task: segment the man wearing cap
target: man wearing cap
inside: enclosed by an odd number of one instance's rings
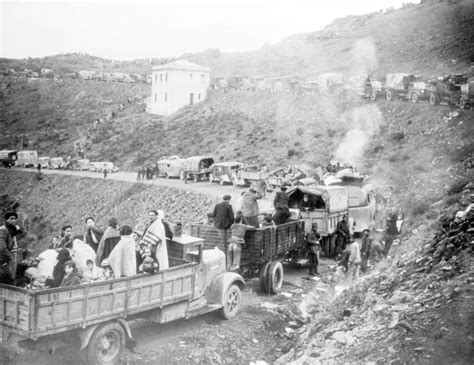
[[[16,236],[21,232],[19,227],[17,224],[18,216],[16,212],[7,212],[4,216],[5,223],[0,228],[0,283],[9,284],[13,284],[14,275],[15,271],[15,267],[12,268],[12,263],[14,263],[14,258],[12,254],[17,250]]]
[[[259,223],[258,219],[259,209],[257,200],[262,198],[264,196],[253,187],[252,186],[249,190],[242,195],[242,208],[243,224],[248,225],[254,226],[255,228],[259,228]]]
[[[289,210],[289,197],[287,193],[286,194],[287,187],[286,185],[282,185],[279,192],[276,193],[274,200],[274,204],[275,212],[272,218],[276,225],[283,224],[290,215]]]
[[[231,196],[229,195],[224,195],[222,202],[216,204],[213,211],[214,226],[218,231],[222,240],[223,240],[226,249],[227,251],[227,241],[228,231],[234,222],[234,215],[232,207],[230,204]]]

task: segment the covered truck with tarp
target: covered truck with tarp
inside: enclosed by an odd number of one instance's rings
[[[327,257],[335,255],[335,244],[336,238],[335,234],[337,225],[344,215],[349,213],[349,195],[345,187],[339,186],[293,186],[286,191],[289,196],[289,206],[292,219],[301,219],[304,223],[304,228],[305,232],[309,232],[315,222],[318,227],[318,231],[322,237],[322,247]],[[310,211],[299,211],[299,204],[303,199],[304,194],[308,194],[310,200],[314,206],[314,210]]]
[[[180,173],[180,178],[183,182],[189,178],[196,182],[204,179],[208,180],[211,172],[211,167],[214,163],[214,158],[210,156],[192,156],[184,160],[182,165],[182,169]]]
[[[354,233],[362,233],[363,230],[373,228],[375,223],[375,212],[376,208],[375,191],[372,185],[368,184],[362,187],[348,185],[344,187],[347,190],[349,198],[349,218],[355,222],[354,229]]]
[[[385,91],[385,97],[387,101],[392,101],[398,98],[401,99],[407,99],[415,103],[422,99],[428,99],[427,88],[422,76],[402,73],[386,74]]]

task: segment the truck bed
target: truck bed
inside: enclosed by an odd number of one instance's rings
[[[0,284],[0,324],[4,330],[15,333],[23,337],[32,339],[77,328],[82,328],[109,320],[123,318],[156,308],[162,308],[168,305],[193,298],[195,282],[194,268],[196,264],[181,260],[170,258],[170,268],[153,275],[140,274],[135,276],[67,287],[32,291],[8,285]]]
[[[242,250],[242,254],[241,258],[242,264],[269,262],[285,256],[288,252],[305,246],[306,244],[304,237],[304,222],[300,221],[294,221],[280,225],[247,232],[245,238],[246,243]],[[196,224],[191,226],[191,235],[203,238],[205,240],[204,247],[209,248],[217,247],[226,253],[226,248],[224,242],[222,241],[216,228],[209,225],[204,225]]]

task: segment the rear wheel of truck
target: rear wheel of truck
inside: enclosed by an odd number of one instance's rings
[[[459,100],[459,105],[461,109],[466,109],[467,107],[465,99],[461,98]]]
[[[412,103],[417,103],[418,101],[418,94],[415,92],[411,94],[410,99]]]
[[[276,261],[271,263],[268,269],[268,280],[267,282],[269,286],[269,291],[273,294],[278,294],[281,290],[283,282],[283,267],[281,263],[282,262]]]
[[[270,262],[265,262],[260,268],[259,274],[259,278],[260,288],[263,293],[269,293],[268,276],[268,271],[270,264]]]
[[[240,289],[237,285],[233,284],[226,290],[224,295],[223,306],[221,312],[222,317],[226,319],[230,319],[236,316],[240,309],[241,303],[241,293]]]
[[[99,365],[111,365],[116,364],[125,346],[126,335],[122,327],[119,323],[108,323],[98,327],[93,334],[86,349],[87,358],[90,364]]]
[[[169,179],[169,177],[170,177],[168,173],[165,173],[164,175],[165,179]]]
[[[437,94],[433,93],[431,93],[429,97],[429,103],[434,106],[434,105],[438,105],[440,101],[439,102],[439,98]]]
[[[370,100],[372,101],[376,101],[377,97],[377,95],[375,91],[371,91],[370,94]]]
[[[393,101],[394,99],[394,95],[392,91],[391,90],[387,90],[385,96],[387,101]]]

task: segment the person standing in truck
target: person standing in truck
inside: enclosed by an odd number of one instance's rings
[[[243,224],[250,225],[259,228],[259,223],[258,218],[259,210],[258,201],[256,201],[260,199],[264,196],[253,187],[252,186],[249,190],[242,195],[242,208]]]
[[[15,279],[16,269],[15,256],[18,248],[16,238],[21,231],[17,224],[18,216],[16,212],[7,212],[4,216],[5,223],[0,228],[0,283],[9,284],[13,284]]]
[[[289,197],[287,193],[286,194],[287,187],[286,185],[282,185],[279,192],[276,193],[274,200],[274,205],[275,211],[272,218],[276,225],[283,224],[287,220],[290,215],[289,210]]]
[[[234,222],[234,213],[232,207],[230,203],[231,197],[230,195],[224,195],[222,202],[216,204],[213,211],[214,226],[218,231],[221,238],[227,250],[227,241],[228,231]]]

